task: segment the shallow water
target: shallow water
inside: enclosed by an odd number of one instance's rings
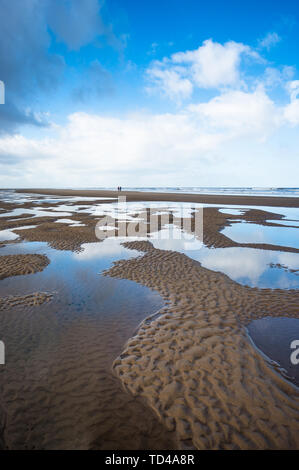
[[[299,323],[299,319],[285,318],[275,318],[267,317],[262,319],[252,321],[247,328],[249,336],[257,348],[271,360],[278,364],[277,370],[285,376],[289,380],[299,387]],[[293,348],[291,346],[294,341],[297,341],[297,345],[293,344]]]
[[[206,248],[201,241],[171,225],[167,225],[164,229],[159,232],[150,234],[150,238],[156,248],[177,250],[198,261],[204,266],[210,269],[222,272],[241,284],[253,287],[290,289],[299,287],[299,272],[293,272],[299,268],[299,254],[239,247],[233,248]],[[135,202],[119,203],[115,202],[96,204],[88,204],[90,198],[62,197],[56,199],[61,202],[58,207],[52,207],[53,212],[43,210],[39,207],[30,210],[32,215],[36,216],[40,215],[63,216],[75,213],[88,213],[96,217],[106,215],[122,220],[138,222],[141,218],[137,215],[149,207],[155,209],[155,214],[165,215],[171,213],[175,216],[189,217],[192,210],[203,206],[199,204],[168,202]],[[243,243],[264,243],[299,248],[299,232],[298,228],[282,227],[272,227],[244,222],[234,222],[231,227],[226,227],[222,232],[233,240]],[[277,213],[277,219],[272,219],[271,223],[294,225],[299,222],[299,209],[295,208],[256,207],[256,209]],[[219,207],[220,212],[235,215],[239,215],[251,209],[247,206],[213,205],[203,205],[207,207]],[[58,219],[57,222],[66,222],[70,224],[79,226],[79,222],[68,219]],[[87,204],[83,206],[68,204],[75,201],[86,200]],[[22,199],[23,194],[11,193],[11,199]],[[15,210],[21,213],[25,211],[20,208]],[[31,195],[36,200],[37,196]],[[283,215],[283,220],[278,216]]]
[[[205,267],[212,270],[222,272],[238,283],[252,287],[290,289],[299,288],[299,272],[293,272],[290,270],[299,270],[299,253],[294,253],[238,247],[224,248],[209,248],[205,246],[198,240],[194,239],[192,235],[183,233],[177,228],[172,228],[171,230],[165,229],[151,236],[150,240],[153,244],[155,248],[164,249],[169,249],[180,252],[199,262]]]
[[[1,338],[6,348],[6,367],[0,369],[1,399],[12,417],[7,425],[6,444],[11,448],[107,448],[120,449],[173,447],[172,441],[163,427],[146,407],[125,393],[121,388],[119,381],[111,373],[112,362],[120,354],[125,343],[145,317],[160,309],[163,304],[161,297],[149,289],[131,281],[114,279],[100,274],[115,260],[129,258],[140,254],[120,246],[116,239],[85,245],[80,253],[55,250],[40,242],[24,242],[2,248],[1,254],[28,253],[40,253],[48,256],[51,262],[42,272],[29,275],[22,275],[2,280],[0,284],[0,296],[28,294],[37,291],[46,291],[54,294],[51,303],[20,310],[16,308],[1,313]],[[18,422],[17,415],[22,416],[21,430]],[[29,422],[34,432],[28,432]]]
[[[221,232],[225,235],[238,243],[263,243],[299,248],[299,230],[296,228],[286,227],[278,227],[266,226],[253,223],[238,222],[229,227],[225,227]]]
[[[19,236],[10,230],[8,229],[6,230],[0,230],[0,241],[11,240],[17,239],[18,237]]]
[[[51,217],[64,216],[66,216],[64,217],[73,215],[69,212],[59,212],[59,214],[49,211],[41,209],[35,208],[37,209],[16,208],[12,210],[13,211],[2,213],[1,212],[0,217],[16,217],[20,215],[25,214],[29,217],[35,218],[36,217]]]

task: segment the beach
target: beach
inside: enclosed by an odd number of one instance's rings
[[[265,319],[289,319],[299,322],[298,256],[299,248],[297,241],[299,197],[212,195],[127,191],[43,189],[19,189],[15,192],[6,192],[0,203],[0,318],[2,340],[6,346],[7,363],[0,367],[0,421],[3,425],[2,438],[4,448],[53,449],[296,449],[299,445],[299,383],[295,366],[284,366],[271,350],[268,356],[250,334],[250,324]],[[108,236],[100,240],[95,230],[96,224],[108,215],[110,226],[121,232],[133,223],[145,229],[133,237]],[[202,240],[193,236],[197,213],[202,215]],[[149,205],[157,220],[159,229],[155,233],[148,223]],[[118,196],[126,196],[127,206],[125,210],[116,209]],[[177,236],[172,239],[158,237],[170,227]],[[299,337],[299,326],[295,322],[294,335]],[[188,209],[179,220],[180,207]]]
[[[89,197],[114,198],[119,196],[117,195],[126,196],[128,201],[165,201],[188,202],[192,202],[212,204],[235,204],[256,206],[293,207],[299,207],[299,198],[293,197],[250,196],[216,195],[204,195],[192,194],[161,192],[156,191],[154,192],[126,191],[90,190],[56,189],[31,189],[26,188],[17,190],[22,193],[29,193],[47,195]]]

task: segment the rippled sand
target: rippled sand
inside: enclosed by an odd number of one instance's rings
[[[0,279],[3,279],[7,277],[28,274],[37,272],[42,270],[48,265],[49,261],[47,257],[43,255],[35,254],[20,254],[16,255],[8,255],[0,257]]]
[[[127,242],[127,247],[144,251],[144,256],[116,263],[106,274],[110,276],[131,279],[158,291],[168,304],[161,310],[158,318],[143,323],[135,337],[129,340],[123,352],[114,363],[115,372],[132,396],[143,396],[169,430],[175,430],[183,447],[195,447],[200,449],[294,449],[299,447],[299,394],[297,389],[282,378],[257,352],[248,339],[244,326],[252,319],[268,315],[299,317],[299,292],[267,289],[262,290],[241,286],[230,279],[226,275],[208,270],[186,256],[175,252],[154,249],[150,242]]]

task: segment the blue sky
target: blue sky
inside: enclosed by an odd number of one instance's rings
[[[1,187],[126,186],[298,186],[299,131],[299,4],[295,1],[262,0],[246,2],[230,1],[157,0],[139,2],[131,0],[43,0],[0,0],[0,79],[5,83],[5,104],[0,104],[0,183]]]

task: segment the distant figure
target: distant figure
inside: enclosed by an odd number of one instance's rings
[[[122,189],[120,185],[119,190],[120,192]]]

